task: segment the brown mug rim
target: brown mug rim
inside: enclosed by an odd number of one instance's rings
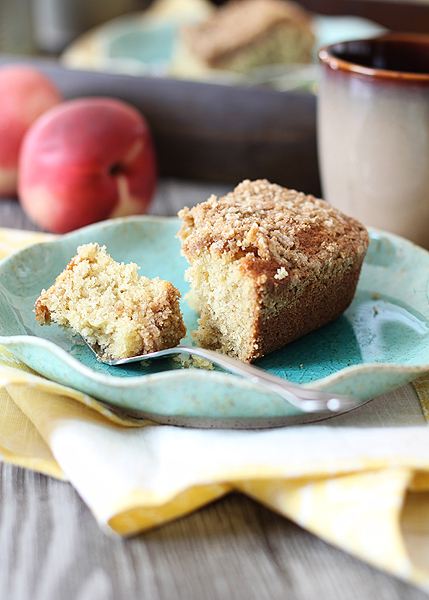
[[[387,33],[371,38],[355,40],[347,40],[324,46],[319,50],[318,54],[319,62],[328,66],[333,70],[338,70],[355,73],[369,77],[393,80],[399,80],[421,82],[429,82],[429,74],[408,72],[367,67],[336,57],[331,54],[332,49],[343,44],[348,44],[356,42],[393,41],[414,42],[419,43],[423,42],[429,45],[429,35],[416,33]]]

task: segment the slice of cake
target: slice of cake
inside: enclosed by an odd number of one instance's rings
[[[106,248],[94,243],[89,243],[78,248],[77,254],[48,290],[43,290],[35,305],[36,318],[41,325],[48,325],[53,321],[62,326],[67,326],[80,335],[90,344],[98,346],[102,350],[104,358],[115,359],[134,356],[176,346],[187,333],[179,305],[180,292],[169,282],[156,278],[151,280],[138,274],[139,267],[133,263],[125,264],[114,261],[106,252]]]
[[[203,22],[189,26],[183,30],[183,40],[192,55],[207,67],[244,73],[261,66],[285,63],[290,64],[311,62],[314,43],[311,20],[307,11],[295,3],[284,0],[231,0],[216,10]]]
[[[197,301],[200,315],[198,330],[193,335],[199,345],[236,357],[245,362],[250,362],[306,334],[339,316],[350,304],[354,295],[361,267],[369,241],[368,233],[362,225],[321,200],[262,180],[254,181],[245,180],[234,191],[219,199],[215,196],[191,209],[185,208],[178,213],[183,221],[178,236],[182,243],[182,252],[191,265],[188,271],[190,284]]]

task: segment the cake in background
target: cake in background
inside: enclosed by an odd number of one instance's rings
[[[313,57],[314,37],[311,18],[308,12],[297,4],[283,0],[231,0],[212,12],[203,22],[188,25],[182,29],[182,42],[193,58],[207,68],[231,71],[239,73],[246,73],[256,68],[269,65],[310,63]]]
[[[384,29],[369,20],[352,16],[326,16],[308,12],[298,4],[285,0],[231,0],[219,7],[212,0],[154,0],[147,9],[119,17],[89,31],[72,43],[60,56],[61,63],[70,68],[85,70],[96,70],[140,76],[164,77],[224,84],[255,86],[267,86],[284,91],[300,90],[315,93],[318,78],[317,51],[320,47],[347,39],[362,39],[382,33]],[[225,65],[209,66],[210,60],[204,60],[192,47],[190,38],[197,37],[198,31],[204,32],[205,44],[212,44],[213,31],[208,35],[209,24],[213,24],[224,48],[226,38],[236,56],[242,53],[252,57],[252,64],[266,60],[271,63],[241,72],[231,70]],[[241,65],[243,69],[244,58],[240,57]]]

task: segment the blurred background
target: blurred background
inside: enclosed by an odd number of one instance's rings
[[[42,53],[55,54],[60,52],[71,42],[81,34],[95,26],[128,12],[145,8],[149,2],[142,0],[0,0],[0,52],[18,54],[37,54]]]
[[[312,15],[316,44],[309,64],[277,66],[259,69],[244,76],[208,69],[195,75],[191,61],[183,59],[177,39],[183,23],[214,10],[221,0],[0,0],[0,64],[18,60],[32,62],[49,76],[67,99],[85,96],[113,96],[133,104],[145,115],[152,130],[161,176],[196,181],[205,181],[235,184],[244,179],[266,178],[279,184],[319,196],[322,192],[318,164],[316,132],[316,108],[318,72],[317,51],[322,44],[373,36],[385,30],[429,33],[429,0],[301,0],[297,2]]]
[[[143,10],[151,4],[150,0],[0,0],[0,52],[15,54],[57,54],[84,32],[111,19],[130,12]],[[299,3],[312,12],[324,15],[350,15],[369,19],[391,30],[421,32],[429,33],[429,0],[301,0]],[[215,4],[220,4],[221,0],[216,0]]]

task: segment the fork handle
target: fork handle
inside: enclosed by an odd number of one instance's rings
[[[205,358],[224,369],[232,373],[243,377],[277,394],[303,412],[329,411],[334,413],[355,407],[359,401],[348,396],[315,390],[305,389],[282,378],[271,374],[256,366],[241,362],[236,359],[214,351],[198,347],[178,347],[172,348],[170,354],[184,352]]]

